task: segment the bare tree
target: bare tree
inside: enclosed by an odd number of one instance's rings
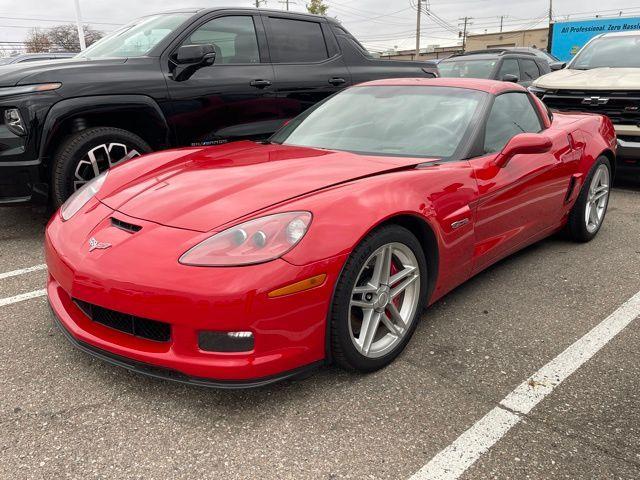
[[[33,28],[29,33],[26,39],[25,44],[26,49],[28,53],[34,53],[49,52],[52,46],[51,42],[47,34],[37,28]]]
[[[61,50],[75,52],[80,50],[77,28],[74,24],[66,24],[53,27],[45,31],[36,28],[29,33],[25,42],[28,52],[32,53],[43,52],[48,52],[54,50]],[[104,33],[100,31],[92,29],[89,25],[84,25],[83,28],[86,44],[88,46],[94,43],[103,37]]]
[[[53,46],[69,51],[79,51],[80,47],[78,38],[77,27],[73,24],[68,24],[64,25],[59,25],[52,28],[48,31],[47,35]],[[83,28],[86,44],[88,47],[104,36],[103,32],[92,29],[89,25],[84,25]]]

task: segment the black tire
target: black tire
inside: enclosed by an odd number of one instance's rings
[[[127,147],[128,151],[135,150],[141,154],[151,152],[151,147],[142,139],[129,131],[111,127],[93,127],[71,135],[61,144],[54,157],[52,167],[52,204],[57,208],[75,191],[74,182],[76,168],[84,156],[93,149],[101,145],[122,144]]]
[[[609,196],[607,194],[603,216],[599,224],[595,230],[589,231],[587,227],[587,223],[585,219],[590,187],[596,170],[602,165],[606,167],[609,174],[609,191],[611,187],[612,177],[612,170],[610,162],[608,158],[604,156],[600,156],[595,161],[587,176],[576,201],[570,212],[566,229],[567,236],[572,240],[579,243],[583,243],[591,241],[596,236],[603,224],[608,206]]]
[[[364,239],[354,250],[347,261],[337,283],[331,307],[330,318],[330,341],[333,361],[341,368],[352,371],[371,372],[387,366],[401,353],[412,336],[418,323],[419,318],[424,308],[428,288],[427,265],[424,253],[421,245],[414,235],[408,230],[398,225],[388,225],[375,230]],[[351,312],[350,303],[353,290],[359,275],[366,262],[375,251],[385,245],[394,242],[403,244],[413,252],[418,263],[420,278],[419,300],[408,329],[401,341],[389,353],[377,358],[370,358],[360,353],[356,348],[352,340],[350,330],[350,318]]]

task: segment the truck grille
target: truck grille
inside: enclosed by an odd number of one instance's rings
[[[74,299],[76,304],[92,321],[125,333],[150,340],[160,342],[168,342],[170,339],[170,325],[166,323],[134,316],[115,311],[82,301]]]
[[[640,91],[623,92],[599,91],[559,90],[552,93],[545,93],[542,99],[551,109],[562,111],[572,111],[594,113],[608,116],[614,124],[623,125],[635,125],[640,126]]]

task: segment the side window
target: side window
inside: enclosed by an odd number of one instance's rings
[[[273,63],[295,63],[316,62],[328,59],[328,52],[321,26],[318,22],[269,17],[270,28],[269,46]]]
[[[521,59],[520,64],[522,76],[522,81],[529,81],[537,79],[541,75],[537,63],[533,60]]]
[[[215,64],[246,63],[260,63],[260,58],[258,44],[253,18],[249,16],[227,16],[214,19],[201,26],[196,30],[184,41],[182,45],[207,44],[212,44],[216,52]]]
[[[502,80],[504,76],[508,74],[516,76],[520,82],[520,73],[517,59],[504,59],[500,68],[497,79]]]
[[[539,133],[542,129],[542,125],[534,107],[526,93],[506,93],[496,97],[486,125],[484,147],[485,153],[493,153],[500,152],[512,137],[520,133]]]

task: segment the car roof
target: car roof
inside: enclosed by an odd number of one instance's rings
[[[528,91],[524,87],[515,83],[472,78],[394,78],[377,80],[358,84],[358,86],[431,86],[461,88],[482,91],[495,95],[508,91],[524,92]]]
[[[497,47],[488,49],[471,51],[459,54],[455,54],[445,60],[454,61],[461,59],[468,59],[470,58],[483,60],[490,59],[494,59],[498,57],[507,57],[505,58],[520,57],[535,58],[536,56],[534,52],[521,47],[522,49],[515,47],[514,49],[498,48]]]
[[[162,14],[183,13],[194,13],[205,14],[219,11],[230,10],[237,10],[272,14],[313,17],[320,18],[332,19],[323,15],[319,15],[303,12],[261,8],[234,6],[222,6],[220,7],[199,7],[193,8],[173,9],[157,12],[145,16],[150,16]]]

